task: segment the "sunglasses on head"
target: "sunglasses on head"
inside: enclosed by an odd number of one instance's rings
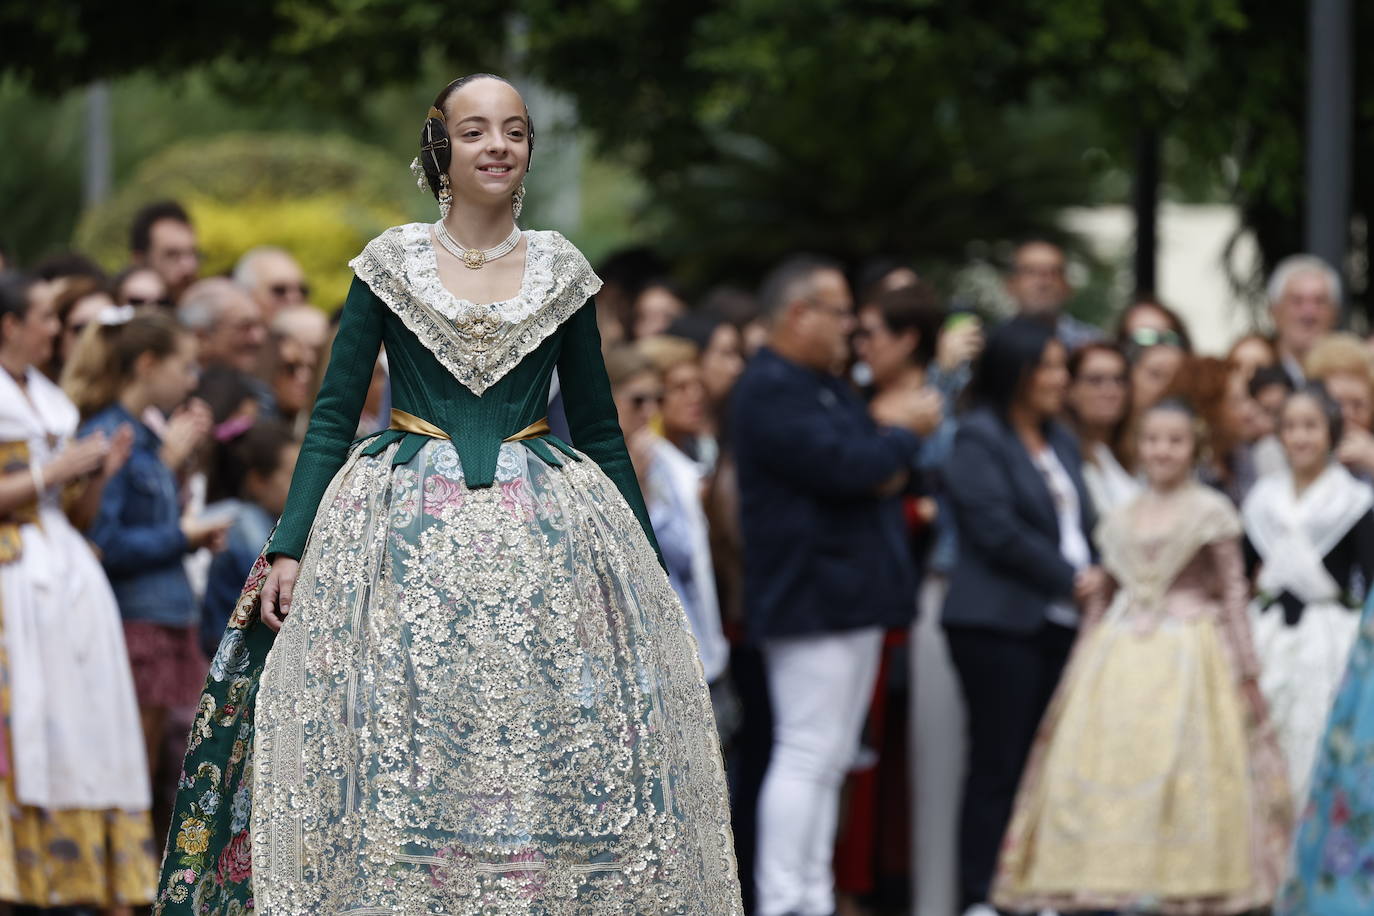
[[[1131,342],[1138,347],[1145,348],[1161,345],[1182,348],[1182,339],[1178,333],[1169,329],[1140,328],[1132,332],[1130,336]]]
[[[302,298],[309,298],[310,289],[308,283],[281,283],[273,284],[268,287],[270,293],[277,298],[284,298],[293,291],[297,291]]]

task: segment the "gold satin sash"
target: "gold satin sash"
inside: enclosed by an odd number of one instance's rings
[[[451,438],[445,431],[426,420],[398,409],[392,407],[390,429],[419,434],[434,438],[447,440]],[[501,441],[511,443],[540,437],[552,433],[546,416]]]

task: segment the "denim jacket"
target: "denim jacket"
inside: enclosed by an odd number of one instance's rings
[[[159,458],[160,438],[117,403],[92,416],[81,426],[80,435],[101,431],[111,437],[120,426],[128,424],[134,431],[134,443],[128,463],[107,483],[97,517],[88,534],[98,550],[114,591],[123,619],[184,628],[196,627],[199,610],[182,563],[189,546],[181,528],[177,485],[173,474]]]

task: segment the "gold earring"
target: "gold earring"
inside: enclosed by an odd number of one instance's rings
[[[512,207],[513,217],[516,221],[520,218],[523,208],[523,202],[526,191],[523,180],[512,196]]]
[[[441,219],[446,219],[449,214],[451,207],[452,198],[449,179],[447,173],[441,173],[439,181],[439,186],[438,200],[441,217]]]

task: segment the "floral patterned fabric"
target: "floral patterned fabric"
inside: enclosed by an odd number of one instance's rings
[[[1298,833],[1291,876],[1275,910],[1276,916],[1361,916],[1374,912],[1374,595],[1365,605],[1360,632],[1333,707],[1317,759],[1310,794]]]
[[[1003,911],[1123,911],[1195,916],[1240,913],[1270,904],[1277,892],[1291,835],[1291,808],[1282,758],[1258,694],[1256,661],[1245,615],[1246,584],[1235,512],[1222,496],[1198,486],[1176,495],[1173,513],[1147,527],[1138,512],[1150,493],[1110,512],[1097,531],[1104,565],[1118,585],[1116,597],[1104,613],[1100,600],[1087,607],[1086,624],[1033,747],[1001,853],[992,902]]]
[[[395,444],[377,456],[356,449],[321,502],[302,560],[290,613],[268,659],[257,702],[251,832],[254,899],[260,913],[548,916],[734,916],[741,912],[723,771],[708,691],[685,613],[632,509],[597,464],[578,453],[549,465],[522,442],[502,445],[493,486],[468,488],[454,443],[434,439],[404,464],[394,463]]]
[[[741,910],[721,761],[709,696],[686,617],[634,514],[609,479],[582,455],[550,465],[521,443],[502,446],[494,487],[468,488],[453,444],[433,439],[405,464],[393,464],[394,444],[376,456],[356,447],[322,500],[302,561],[291,613],[277,641],[255,617],[267,561],[256,564],[215,659],[189,747],[155,913],[235,916],[309,913],[736,916]]]
[[[258,603],[269,569],[266,557],[259,557],[252,569],[212,664],[189,740],[154,910],[154,914],[195,914],[199,916],[243,916],[254,911],[249,830],[253,765],[253,711],[260,676],[275,635],[258,619]]]

